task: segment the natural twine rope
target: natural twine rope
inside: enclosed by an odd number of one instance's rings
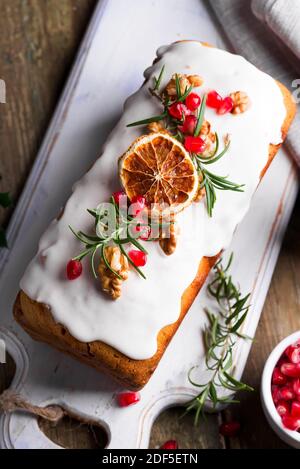
[[[42,407],[34,405],[30,403],[21,396],[15,392],[11,390],[5,390],[0,396],[0,412],[11,413],[17,410],[25,411],[34,415],[39,416],[54,423],[58,423],[66,414],[64,409],[57,405],[51,405],[46,407]]]

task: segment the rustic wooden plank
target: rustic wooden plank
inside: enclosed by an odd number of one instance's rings
[[[288,448],[269,427],[263,414],[260,402],[259,390],[260,386],[260,379],[265,362],[269,354],[279,341],[293,332],[300,329],[300,286],[299,282],[300,276],[300,198],[298,198],[285,238],[266,301],[261,319],[245,371],[244,380],[256,389],[255,393],[241,395],[241,405],[230,409],[224,413],[226,419],[237,418],[241,423],[243,427],[240,437],[228,442],[230,448]]]
[[[7,93],[6,104],[0,104],[0,192],[10,190],[15,202],[22,189],[34,160],[64,83],[67,77],[79,44],[97,0],[13,0],[1,0],[0,29],[0,78],[5,81]],[[0,224],[8,221],[11,211],[4,211],[0,209]]]

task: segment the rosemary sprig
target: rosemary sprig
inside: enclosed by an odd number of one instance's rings
[[[230,142],[226,144],[223,150],[218,154],[219,146],[219,137],[215,133],[216,139],[214,152],[209,156],[202,154],[196,154],[190,153],[199,176],[200,185],[200,189],[204,188],[206,197],[206,203],[208,215],[212,216],[213,210],[217,197],[216,191],[221,190],[228,190],[236,192],[243,192],[244,184],[240,184],[230,181],[227,176],[220,176],[208,170],[205,166],[214,164],[224,156],[228,151],[230,147]],[[186,88],[183,94],[181,91],[180,82],[180,78],[178,74],[175,75],[176,96],[172,101],[163,92],[161,95],[157,92],[159,88],[164,70],[163,66],[158,78],[154,77],[154,88],[150,90],[151,94],[160,100],[163,107],[163,112],[158,115],[128,124],[127,127],[131,127],[141,125],[146,125],[154,122],[163,121],[166,129],[180,142],[184,144],[185,137],[179,127],[184,124],[185,117],[183,113],[181,121],[170,116],[168,110],[169,106],[176,102],[183,102],[189,94],[193,88],[192,86]],[[197,120],[194,132],[194,137],[199,137],[204,122],[206,109],[207,95],[205,94],[202,99],[197,116]]]
[[[75,231],[70,225],[69,227],[76,238],[84,245],[84,249],[76,256],[72,259],[81,261],[85,256],[90,256],[91,266],[92,272],[96,278],[97,274],[95,263],[97,254],[102,258],[107,267],[116,277],[121,278],[119,274],[110,266],[105,254],[105,247],[113,245],[118,246],[124,256],[140,276],[145,279],[146,278],[142,270],[134,264],[123,245],[132,245],[147,255],[147,252],[143,245],[138,241],[136,227],[149,227],[154,232],[161,228],[174,222],[161,221],[154,219],[151,220],[151,228],[148,220],[137,219],[129,215],[127,211],[120,208],[112,196],[109,214],[106,204],[102,204],[96,209],[87,209],[88,213],[95,219],[95,234],[91,235],[80,231]],[[112,226],[113,230],[109,231]],[[149,241],[152,239],[149,236]]]
[[[12,205],[12,200],[10,195],[9,192],[0,192],[0,207],[7,208]],[[6,248],[8,247],[5,231],[0,225],[0,247]]]
[[[164,73],[165,65],[163,65],[159,74],[158,78],[154,77],[154,86],[152,90],[153,91],[157,91],[159,90],[162,79]]]
[[[96,230],[96,235],[91,235],[78,231],[76,232],[70,225],[69,227],[74,235],[84,246],[84,250],[72,259],[81,261],[85,256],[90,256],[92,272],[97,277],[96,267],[95,266],[96,254],[98,253],[105,263],[107,267],[116,277],[121,278],[119,274],[112,268],[107,260],[105,253],[105,247],[109,245],[114,245],[118,246],[128,261],[134,268],[144,279],[146,278],[142,270],[133,263],[123,246],[125,244],[132,244],[141,251],[147,254],[147,252],[140,242],[133,237],[134,228],[137,224],[137,220],[120,210],[113,197],[111,197],[111,218],[108,219],[107,209],[102,210],[101,206],[97,209],[87,210],[89,214],[95,218],[95,229],[100,227],[101,236]],[[114,227],[111,233],[109,230],[109,224]],[[107,219],[106,221],[101,220]]]
[[[207,371],[211,373],[210,379],[205,383],[201,384],[194,381],[191,377],[194,367],[189,371],[188,378],[192,385],[200,388],[200,392],[192,401],[187,404],[187,412],[192,410],[196,411],[195,416],[195,424],[198,424],[200,418],[203,414],[205,405],[210,403],[214,409],[219,404],[237,403],[240,401],[234,398],[234,394],[239,391],[254,391],[251,387],[234,378],[233,353],[237,338],[249,339],[249,337],[243,335],[240,330],[247,316],[249,309],[247,305],[250,294],[242,296],[238,286],[234,284],[229,271],[233,258],[232,253],[225,268],[221,259],[214,268],[214,277],[208,286],[208,292],[216,301],[218,311],[216,314],[206,309],[209,324],[204,332],[204,337],[206,352],[205,362]],[[226,396],[220,396],[220,389],[228,391]]]

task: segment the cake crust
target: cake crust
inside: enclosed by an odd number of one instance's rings
[[[192,283],[187,287],[182,296],[180,314],[176,322],[165,327],[159,332],[157,339],[157,351],[151,358],[143,360],[135,360],[128,357],[106,343],[99,341],[84,343],[73,337],[63,325],[56,323],[47,305],[35,301],[30,298],[21,290],[18,295],[14,307],[14,315],[15,319],[33,339],[45,342],[65,353],[72,356],[102,372],[107,373],[128,389],[139,390],[146,384],[155,370],[167,347],[180,325],[204,283],[211,269],[219,257],[219,255],[212,257],[203,257],[200,262],[198,271]],[[285,140],[288,131],[296,112],[296,106],[290,93],[281,83],[277,82],[282,92],[287,113],[282,128],[282,139]],[[281,145],[271,145],[269,149],[269,157],[267,163],[261,172],[261,178],[263,177]]]

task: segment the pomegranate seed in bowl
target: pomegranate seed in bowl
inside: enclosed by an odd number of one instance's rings
[[[300,419],[300,402],[296,401],[294,401],[292,402],[291,411],[291,416],[295,418]]]
[[[284,401],[279,401],[277,405],[276,404],[276,409],[278,413],[281,417],[285,415],[289,415],[290,411],[290,407],[288,402]]]
[[[291,416],[283,416],[282,418],[282,422],[285,428],[289,429],[290,430],[298,431],[300,427],[300,418],[295,418]]]
[[[278,367],[276,367],[273,372],[272,379],[272,384],[277,385],[282,385],[286,384],[287,380],[287,377],[282,373]]]
[[[281,366],[280,370],[283,374],[289,377],[294,378],[300,378],[300,363],[296,364],[292,363],[285,363]]]
[[[291,346],[286,349],[285,354],[289,359],[291,363],[297,364],[300,363],[300,344],[298,343]]]

